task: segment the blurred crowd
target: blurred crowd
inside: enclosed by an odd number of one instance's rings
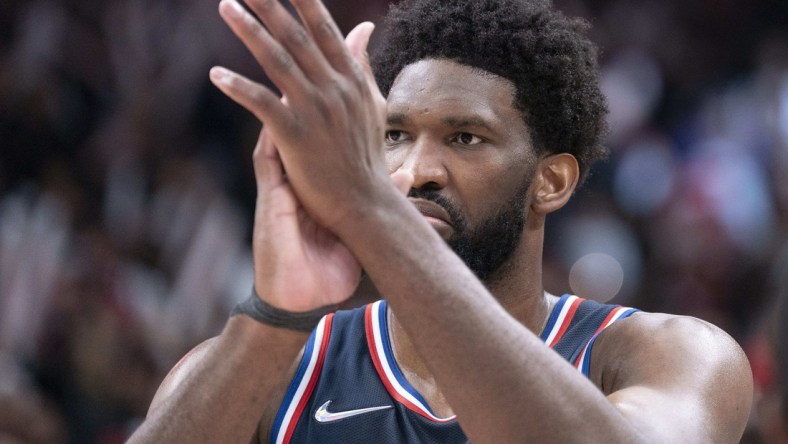
[[[0,442],[120,443],[144,416],[151,397],[166,372],[190,347],[219,332],[233,303],[247,296],[252,280],[250,238],[255,189],[250,157],[260,124],[208,84],[207,71],[218,63],[265,82],[263,74],[217,16],[215,2],[174,0],[7,0],[0,3]],[[788,380],[788,128],[788,3],[780,0],[555,0],[558,8],[591,21],[591,38],[602,47],[603,87],[610,104],[610,159],[599,166],[571,204],[550,219],[545,251],[545,285],[553,294],[569,292],[648,310],[696,316],[722,327],[741,343],[750,357],[756,383],[756,401],[745,443],[788,443],[788,413],[782,380]],[[326,0],[344,32],[363,19],[379,22],[389,5],[385,0]]]

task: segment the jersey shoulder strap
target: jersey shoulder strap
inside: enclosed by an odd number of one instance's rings
[[[630,316],[639,310],[618,305],[605,304],[571,295],[564,295],[557,302],[540,337],[549,347],[553,349],[587,376],[589,372],[590,357],[594,342],[601,332],[617,321]]]

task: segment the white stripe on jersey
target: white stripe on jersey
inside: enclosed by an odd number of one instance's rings
[[[318,324],[314,333],[316,333],[308,366],[290,403],[284,417],[276,438],[276,444],[282,444],[288,428],[293,418],[294,412],[303,396],[306,389],[313,374],[323,341],[324,331],[325,317],[323,317]]]
[[[626,307],[618,307],[614,309],[616,312],[608,321],[608,322],[601,326],[598,330],[586,344],[582,351],[580,355],[580,359],[577,364],[575,368],[582,369],[585,361],[587,352],[590,345],[598,335],[620,318],[624,314],[630,310]]]
[[[385,374],[389,382],[399,394],[409,401],[426,415],[435,421],[442,422],[447,422],[455,419],[457,415],[446,418],[440,418],[432,414],[429,409],[400,384],[393,372],[385,354],[383,343],[381,336],[382,334],[380,322],[381,310],[381,301],[378,301],[373,304],[372,313],[372,323],[375,345],[375,351],[382,366]]]
[[[553,326],[549,335],[545,341],[545,344],[550,345],[560,330],[569,311],[573,303],[579,298],[573,294],[567,298]]]

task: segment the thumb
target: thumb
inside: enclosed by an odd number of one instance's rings
[[[259,134],[258,141],[253,154],[253,164],[259,193],[264,193],[273,188],[284,183],[284,170],[277,150],[267,128],[263,128]]]
[[[398,170],[389,176],[394,185],[403,195],[407,195],[412,186],[414,181],[414,177],[412,173],[408,171],[402,170]]]
[[[360,66],[369,87],[380,104],[385,104],[385,100],[380,92],[371,67],[367,50],[371,35],[375,28],[374,22],[363,22],[355,27],[346,37],[345,42],[352,57]]]
[[[375,27],[374,23],[370,22],[362,22],[353,29],[346,37],[345,42],[353,58],[361,64],[365,71],[371,72],[369,65],[369,59],[367,49],[371,35]]]

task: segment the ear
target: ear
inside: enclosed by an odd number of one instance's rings
[[[548,156],[541,160],[538,166],[533,183],[531,207],[534,212],[541,214],[548,214],[561,208],[566,204],[573,193],[579,181],[579,166],[575,157],[567,152]]]

